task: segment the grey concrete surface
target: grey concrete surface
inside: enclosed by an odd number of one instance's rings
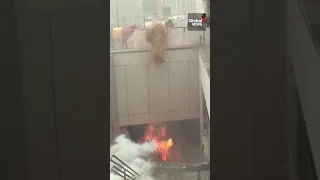
[[[191,167],[187,167],[182,165],[183,166],[177,167],[173,167],[175,166],[169,167],[160,167],[156,168],[153,175],[155,179],[156,180],[209,180],[210,178],[210,171],[206,170],[198,170],[195,168]]]

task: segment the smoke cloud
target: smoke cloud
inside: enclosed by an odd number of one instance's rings
[[[115,144],[110,147],[110,156],[114,154],[115,155],[140,175],[138,179],[139,180],[155,180],[152,176],[153,164],[152,162],[148,160],[150,155],[154,150],[154,147],[152,143],[150,143],[138,144],[133,142],[122,134],[118,136],[115,140]],[[112,173],[110,173],[110,180],[122,180],[122,178]],[[110,167],[114,166],[113,165],[111,161]]]

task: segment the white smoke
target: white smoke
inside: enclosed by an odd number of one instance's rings
[[[110,147],[110,156],[114,154],[115,155],[140,175],[138,179],[139,180],[154,180],[151,175],[152,175],[153,164],[147,159],[154,150],[154,147],[152,143],[150,143],[138,144],[133,142],[129,139],[124,136],[126,135],[119,135],[115,140],[115,144]],[[122,178],[112,173],[110,173],[110,180],[122,180]],[[110,167],[114,166],[113,165],[111,161]]]

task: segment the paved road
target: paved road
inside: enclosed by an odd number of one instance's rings
[[[167,168],[160,167],[156,169],[155,168],[154,175],[155,180],[210,180],[210,171],[204,170],[200,171],[196,171],[191,169],[183,168],[185,167],[179,168],[173,168],[165,167]]]
[[[209,171],[204,171],[199,173],[197,172],[187,172],[179,173],[179,172],[163,174],[161,175],[157,175],[155,176],[155,180],[208,180],[210,179],[209,175]]]

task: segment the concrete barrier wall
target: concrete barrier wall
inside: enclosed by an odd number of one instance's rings
[[[168,46],[169,48],[181,46],[199,45],[200,43],[200,35],[203,35],[203,31],[190,31],[189,32],[187,28],[172,28],[168,36]],[[146,35],[146,29],[138,29],[134,31],[134,32],[131,36],[128,41],[128,49],[150,49],[150,43],[149,45],[146,41],[145,33]],[[115,41],[115,45],[114,43],[115,48],[113,49],[123,49],[122,47],[122,43],[119,41]],[[206,31],[206,36],[208,36],[207,41],[210,45],[210,30],[209,27]]]
[[[110,96],[110,142],[120,133],[119,129],[118,118],[118,112],[117,97],[116,78],[115,67],[113,62],[113,58],[114,57],[110,56]]]
[[[198,53],[197,49],[175,49],[166,51],[166,62],[161,64],[156,64],[152,59],[150,52],[146,51],[113,53],[115,69],[117,89],[117,98],[118,108],[119,126],[123,126],[143,124],[160,121],[169,121],[199,118],[199,80]]]

